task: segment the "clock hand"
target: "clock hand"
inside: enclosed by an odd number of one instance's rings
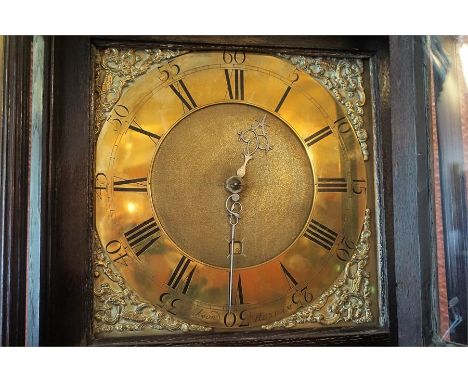
[[[241,167],[237,170],[236,176],[229,177],[225,183],[225,187],[231,194],[227,199],[225,204],[228,215],[229,223],[231,226],[231,235],[229,245],[229,255],[230,259],[229,268],[228,295],[228,311],[232,312],[232,300],[234,261],[236,237],[236,227],[239,221],[242,208],[239,194],[242,190],[244,183],[243,178],[246,173],[246,167],[249,160],[253,159],[254,154],[259,150],[268,151],[272,149],[267,136],[266,127],[266,113],[260,122],[258,121],[246,130],[238,133],[240,141],[245,142],[244,153],[244,162]],[[243,255],[243,245],[240,241],[240,247],[239,254]]]
[[[270,151],[272,148],[269,143],[266,130],[265,131],[266,126],[267,126],[265,122],[266,118],[266,113],[260,121],[256,121],[256,124],[252,125],[249,129],[238,133],[239,137],[239,140],[243,141],[246,145],[243,152],[244,158],[244,162],[241,167],[237,171],[237,176],[241,178],[245,176],[246,171],[246,167],[249,160],[253,159],[255,152],[259,150]]]
[[[232,308],[232,290],[233,280],[234,262],[234,258],[235,250],[234,245],[236,241],[236,227],[238,223],[240,218],[240,214],[242,207],[241,203],[239,202],[240,198],[239,194],[233,193],[227,198],[226,203],[226,209],[228,213],[229,221],[230,226],[231,224],[231,236],[229,244],[230,249],[229,250],[230,263],[229,268],[228,308],[228,311],[231,312]],[[242,242],[241,245],[241,249],[240,254],[242,254]]]

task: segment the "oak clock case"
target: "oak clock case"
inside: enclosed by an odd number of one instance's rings
[[[95,104],[94,317],[95,337],[178,332],[200,332],[270,330],[362,325],[378,321],[378,293],[375,243],[373,239],[374,187],[370,140],[366,128],[372,119],[364,113],[365,96],[364,65],[360,59],[321,58],[229,51],[136,50],[111,48],[96,52]]]

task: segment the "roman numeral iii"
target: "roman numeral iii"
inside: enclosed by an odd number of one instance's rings
[[[318,192],[347,192],[347,183],[345,179],[343,178],[318,178],[317,189]]]
[[[155,242],[160,238],[160,230],[155,221],[153,217],[147,220],[128,231],[124,233],[124,235],[129,245],[135,253],[137,257],[143,253]]]
[[[313,219],[312,219],[308,226],[304,236],[315,243],[328,250],[331,250],[337,238],[338,234],[324,225],[320,223]]]

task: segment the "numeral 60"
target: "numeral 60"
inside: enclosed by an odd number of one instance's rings
[[[245,62],[246,56],[244,51],[236,51],[232,52],[224,51],[223,54],[223,61],[228,64],[232,63],[233,61],[238,64],[241,64]]]

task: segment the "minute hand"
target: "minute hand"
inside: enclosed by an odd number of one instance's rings
[[[231,312],[232,308],[232,293],[233,283],[234,261],[234,254],[235,256],[234,246],[236,238],[236,225],[238,224],[240,217],[240,213],[242,209],[242,206],[239,201],[240,199],[239,194],[233,193],[227,198],[226,203],[226,209],[228,213],[229,221],[230,226],[231,224],[231,234],[229,250],[230,264],[229,268],[228,295],[228,311]]]

